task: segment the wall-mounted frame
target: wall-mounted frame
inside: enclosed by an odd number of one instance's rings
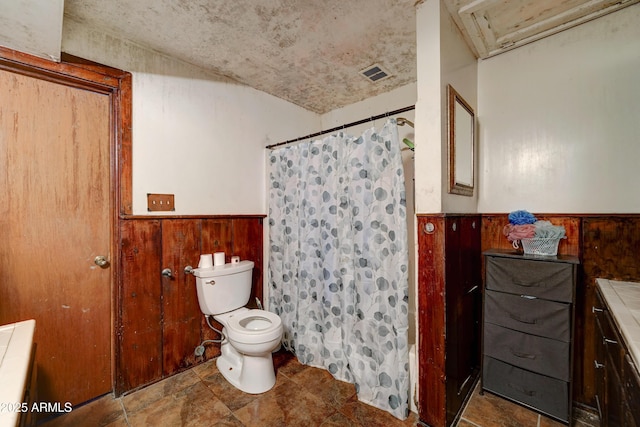
[[[467,196],[473,196],[474,186],[474,164],[475,116],[473,108],[469,105],[451,85],[447,85],[448,113],[448,145],[449,193]]]

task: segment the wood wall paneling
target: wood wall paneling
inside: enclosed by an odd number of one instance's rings
[[[163,375],[167,376],[185,369],[196,363],[194,351],[201,341],[201,313],[198,302],[194,275],[184,273],[184,268],[192,260],[198,260],[200,253],[200,221],[181,219],[162,221],[162,268],[170,268],[172,272],[172,277],[161,276],[162,292],[163,352]]]
[[[446,266],[445,310],[446,314],[446,405],[447,409],[446,422],[448,426],[454,421],[478,377],[480,364],[480,321],[481,301],[480,254],[481,240],[480,230],[481,221],[479,216],[455,216],[446,218],[445,258]]]
[[[161,224],[159,220],[122,221],[120,225],[121,249],[121,273],[122,281],[119,305],[120,313],[117,330],[118,346],[119,350],[115,391],[117,395],[162,378],[162,320],[161,311],[162,291],[160,279],[162,252]]]
[[[460,252],[461,248],[461,219],[456,217],[445,217],[445,322],[445,360],[446,390],[446,425],[450,424],[451,413],[453,404],[452,397],[458,392],[458,387],[465,378],[460,378],[464,373],[455,369],[464,362],[465,356],[461,342],[452,342],[453,335],[460,338],[456,333],[450,330],[457,325],[456,319],[464,315],[463,298],[464,291],[463,287],[464,273],[462,269],[463,260]]]
[[[263,273],[264,269],[263,256],[263,220],[253,218],[236,218],[232,220],[233,236],[233,255],[236,255],[243,259],[254,261],[254,267],[252,279],[252,292],[249,306],[256,307],[255,300],[257,298],[263,302]]]
[[[419,417],[422,422],[435,427],[443,427],[452,424],[472,390],[479,374],[480,342],[481,281],[480,277],[481,219],[479,215],[448,215],[444,216],[418,216],[418,282],[418,321],[419,325],[418,348]],[[426,231],[426,224],[433,224],[433,232]]]
[[[445,221],[443,216],[418,216],[417,220],[418,234],[418,291],[417,300],[418,322],[418,377],[419,397],[418,408],[420,420],[431,426],[444,426],[446,422],[445,379],[445,306],[444,300],[445,284]],[[424,228],[428,223],[433,224],[435,230],[431,233],[427,233]]]
[[[544,220],[549,221],[555,225],[561,225],[565,227],[567,238],[560,241],[558,248],[558,253],[567,255],[580,256],[581,234],[581,217],[564,215],[546,215],[534,214],[538,220]],[[512,243],[508,241],[503,232],[504,227],[509,223],[508,214],[484,214],[482,217],[482,251],[493,249],[513,249]]]
[[[122,219],[120,228],[121,236],[122,263],[120,295],[121,322],[118,330],[119,342],[118,373],[116,394],[126,393],[181,371],[203,361],[220,355],[220,343],[206,343],[204,358],[195,358],[194,349],[205,340],[219,340],[221,336],[209,327],[199,307],[194,276],[183,273],[187,265],[197,267],[200,255],[224,251],[228,263],[233,254],[254,261],[252,299],[249,305],[255,306],[254,297],[262,298],[263,244],[263,217],[227,217],[223,218],[165,217],[157,219],[137,217]],[[162,276],[161,271],[165,268],[171,269],[172,277]],[[212,325],[221,331],[222,325],[212,320]]]
[[[617,216],[585,217],[582,221],[582,245],[583,259],[582,268],[583,272],[581,290],[577,304],[576,336],[581,338],[576,344],[576,353],[574,375],[576,379],[576,385],[574,389],[574,400],[595,408],[595,374],[593,361],[595,356],[595,344],[592,338],[596,336],[595,317],[590,308],[596,304],[596,278],[604,278],[635,282],[640,282],[640,256],[638,255],[640,246],[640,215],[621,215]]]
[[[625,281],[640,281],[640,217],[636,215],[630,216],[600,217],[586,217],[583,221],[583,242],[584,260],[583,265],[587,281],[590,286],[594,286],[594,280],[599,277]]]
[[[221,252],[225,252],[225,262],[229,262],[232,255],[233,247],[232,222],[227,219],[203,219],[201,227],[201,245],[203,254]],[[221,336],[210,328],[207,323],[205,317],[201,314],[200,318],[201,326],[201,340],[220,340]],[[220,344],[210,344],[205,346],[205,360],[220,356]],[[213,326],[221,331],[223,326],[218,322],[210,319]]]
[[[225,252],[225,262],[229,262],[232,254],[233,245],[231,220],[225,219],[203,219],[202,222],[201,249],[203,254],[212,254],[216,252]],[[196,268],[199,258],[194,261],[194,266]]]

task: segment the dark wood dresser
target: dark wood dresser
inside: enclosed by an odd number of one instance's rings
[[[571,256],[544,256],[522,255],[513,251],[492,250],[485,252],[485,288],[483,294],[482,372],[482,389],[516,402],[567,424],[571,418],[571,394],[574,314],[575,310],[575,293],[578,258]]]

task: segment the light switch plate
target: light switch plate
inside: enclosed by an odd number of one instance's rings
[[[174,194],[155,194],[147,193],[148,211],[175,211],[174,198]]]

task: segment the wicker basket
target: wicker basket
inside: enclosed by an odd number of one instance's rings
[[[557,255],[558,245],[561,238],[530,238],[528,239],[521,239],[521,243],[525,254],[538,255],[553,256]]]

